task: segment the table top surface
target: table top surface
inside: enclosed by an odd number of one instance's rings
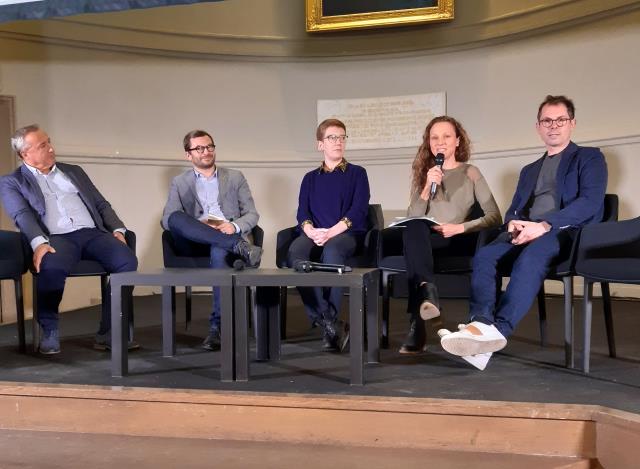
[[[179,285],[200,286],[231,286],[233,282],[233,274],[238,272],[231,269],[191,268],[158,268],[141,271],[114,273],[110,276],[112,285],[136,285],[159,286],[175,286]]]
[[[350,272],[340,274],[333,272],[298,272],[293,269],[268,268],[248,269],[237,271],[232,269],[192,268],[158,268],[150,270],[115,273],[111,274],[111,285],[175,286],[180,285],[203,286],[231,286],[235,280],[235,284],[239,286],[336,286],[355,287],[362,286],[364,281],[374,275],[378,275],[378,268],[355,268]]]
[[[298,272],[293,269],[265,268],[247,269],[235,272],[235,284],[238,286],[355,286],[362,286],[365,279],[378,274],[378,268],[355,268],[350,272],[340,274],[335,272],[321,272],[317,271],[309,272]]]

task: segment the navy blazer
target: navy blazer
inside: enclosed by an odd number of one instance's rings
[[[13,172],[0,178],[0,197],[7,212],[18,228],[26,237],[30,241],[39,236],[49,237],[49,232],[43,221],[45,213],[45,201],[44,196],[35,177],[26,166],[22,165]],[[70,179],[78,190],[79,196],[87,208],[98,230],[106,232],[112,232],[119,228],[125,228],[124,224],[118,217],[107,200],[100,193],[80,166],[61,163],[56,163],[57,167]]]
[[[546,216],[545,220],[554,228],[578,227],[591,223],[597,223],[602,220],[604,208],[604,199],[607,183],[607,168],[604,156],[599,148],[587,147],[581,147],[571,141],[564,151],[556,174],[557,194],[559,205],[556,211]],[[505,215],[505,224],[512,220],[523,219],[523,210],[528,206],[533,194],[544,157],[524,167],[521,172],[516,190],[511,205]]]

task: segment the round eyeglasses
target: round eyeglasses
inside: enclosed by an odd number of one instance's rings
[[[206,150],[210,152],[213,152],[216,147],[214,144],[210,144],[206,146],[204,146],[198,145],[198,146],[188,149],[188,151],[195,151],[199,154],[203,154]]]
[[[543,127],[548,128],[552,127],[554,123],[556,123],[557,127],[562,127],[568,122],[572,120],[572,119],[565,117],[561,117],[556,119],[545,118],[538,121]]]
[[[329,135],[324,138],[328,140],[332,143],[336,143],[339,141],[343,143],[347,140],[348,136],[346,135]]]

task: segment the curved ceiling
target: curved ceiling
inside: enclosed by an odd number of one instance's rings
[[[419,52],[437,52],[445,49],[470,47],[597,20],[605,16],[620,15],[640,8],[640,0],[522,0],[516,2],[509,0],[455,0],[455,20],[445,23],[431,23],[415,26],[333,33],[306,33],[305,28],[305,9],[303,0],[226,0],[221,2],[92,15],[83,15],[62,19],[17,22],[0,25],[0,37],[93,48],[104,48],[151,54],[212,57],[311,58],[331,58]]]

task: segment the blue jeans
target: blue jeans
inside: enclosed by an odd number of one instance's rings
[[[288,257],[289,265],[293,266],[298,261],[308,260],[336,264],[344,264],[347,258],[351,257],[362,243],[364,234],[342,233],[332,238],[323,246],[318,246],[302,232],[292,243],[289,249]],[[343,288],[333,287],[299,287],[298,289],[305,307],[305,311],[312,323],[318,322],[323,318],[335,321],[339,315],[343,292]]]
[[[137,269],[138,262],[136,257],[129,247],[119,241],[110,233],[106,233],[94,228],[88,228],[69,233],[49,236],[49,243],[55,249],[56,253],[47,253],[42,259],[37,285],[37,298],[38,320],[43,330],[47,332],[58,328],[58,308],[63,295],[66,279],[75,265],[81,260],[91,260],[96,261],[102,265],[106,272],[111,273],[133,271]],[[105,333],[110,330],[110,290],[103,304],[99,333]]]
[[[239,234],[228,235],[217,230],[182,212],[175,212],[168,218],[168,225],[174,239],[179,255],[197,257],[209,255],[211,268],[228,268],[238,256],[234,254],[235,247],[242,239]],[[210,316],[210,329],[220,329],[220,290],[218,286],[213,288],[213,310]]]
[[[509,233],[503,233],[491,243],[478,250],[473,260],[473,271],[471,279],[470,320],[493,325],[506,337],[510,336],[517,325],[530,308],[552,265],[572,244],[575,230],[552,230],[527,244],[518,246],[511,244]],[[510,272],[511,272],[509,283],[496,308],[496,299],[498,272]]]

